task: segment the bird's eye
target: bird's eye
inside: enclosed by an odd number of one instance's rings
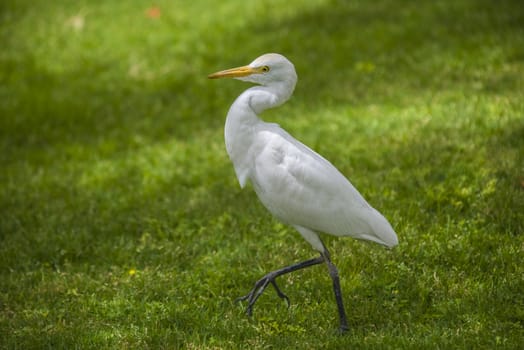
[[[262,68],[261,66],[261,71],[265,73],[270,71],[270,68],[267,66],[263,66]]]

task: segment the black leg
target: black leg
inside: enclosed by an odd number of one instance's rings
[[[349,328],[343,302],[338,271],[335,265],[331,262],[329,253],[326,248],[325,250],[321,255],[326,263],[333,283],[333,287],[338,309],[340,321],[340,331],[344,332],[350,329]]]
[[[340,321],[340,331],[344,332],[350,329],[349,328],[343,302],[338,271],[336,267],[331,261],[329,252],[324,246],[324,252],[322,252],[320,257],[312,259],[273,271],[267,274],[262,278],[256,282],[254,287],[247,295],[237,298],[237,301],[248,301],[247,314],[251,316],[254,305],[259,298],[270,283],[272,284],[280,298],[285,299],[289,307],[289,299],[280,289],[276,283],[275,279],[280,276],[294,271],[319,264],[325,262],[328,268],[329,273],[333,283],[333,287],[338,309]]]
[[[247,311],[248,315],[252,315],[252,310],[255,303],[260,296],[264,291],[270,282],[273,285],[279,297],[286,300],[289,307],[289,298],[283,293],[281,291],[277,285],[275,279],[280,276],[294,271],[315,265],[319,264],[325,261],[325,256],[320,256],[320,257],[312,259],[289,266],[271,272],[267,274],[262,278],[256,282],[254,287],[248,294],[237,299],[237,301],[242,301],[247,300],[248,304]]]

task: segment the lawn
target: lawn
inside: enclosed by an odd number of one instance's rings
[[[524,10],[520,0],[372,1],[297,0],[239,1],[23,1],[3,0],[0,11],[0,347],[8,349],[178,349],[364,349],[521,349],[524,343]],[[206,78],[210,72],[245,64],[265,52],[280,52],[294,62],[300,79],[293,98],[285,106],[263,113],[263,119],[276,122],[331,161],[394,226],[401,244],[392,250],[348,238],[323,237],[339,270],[351,330],[343,335],[337,334],[338,318],[327,268],[318,266],[280,278],[279,285],[291,300],[290,308],[270,289],[258,300],[252,319],[245,315],[245,304],[234,303],[266,272],[317,255],[298,233],[269,216],[250,187],[241,191],[223,145],[223,125],[229,105],[248,84],[232,80],[211,81]]]

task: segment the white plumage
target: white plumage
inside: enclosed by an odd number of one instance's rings
[[[313,259],[312,265],[324,261],[336,271],[329,258],[329,254],[319,237],[318,233],[323,232],[338,236],[349,236],[359,239],[368,240],[392,247],[398,244],[397,236],[389,223],[378,211],[371,207],[349,181],[328,161],[305,145],[298,141],[276,124],[263,122],[257,115],[266,109],[278,106],[288,100],[293,92],[297,79],[293,64],[283,56],[278,54],[265,54],[246,66],[231,69],[211,74],[210,78],[231,77],[259,84],[244,91],[233,103],[227,115],[225,130],[226,149],[233,163],[241,188],[250,180],[260,200],[273,215],[296,228],[305,239],[317,250],[321,253],[322,259]],[[250,301],[248,313],[265,287],[255,286],[254,290],[244,298]],[[287,298],[278,288],[274,279],[280,274],[269,276],[265,277],[266,285],[271,282],[281,297]],[[347,329],[343,307],[337,297],[341,319],[341,329]],[[308,266],[297,264],[294,270]],[[338,280],[338,273],[333,274],[329,273]]]

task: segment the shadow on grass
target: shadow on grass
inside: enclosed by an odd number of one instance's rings
[[[511,234],[516,237],[524,233],[524,152],[524,121],[522,120],[508,125],[504,128],[498,131],[498,135],[494,136],[489,145],[489,158],[491,165],[496,171],[496,175],[498,182],[497,191],[493,196],[492,201],[484,214],[498,227],[498,232]]]
[[[399,7],[395,2],[381,1],[367,7],[341,2],[334,6],[324,6],[283,20],[255,25],[250,31],[259,39],[248,43],[245,51],[258,53],[261,48],[266,51],[281,51],[291,57],[299,72],[299,84],[296,95],[307,100],[309,104],[322,104],[326,101],[357,104],[392,102],[411,103],[418,95],[443,89],[472,89],[467,84],[473,79],[471,75],[477,73],[475,68],[485,69],[484,63],[475,59],[480,55],[492,60],[488,65],[498,64],[505,59],[523,61],[522,50],[512,48],[512,42],[503,41],[508,36],[514,39],[523,29],[524,11],[517,1],[507,1],[497,5],[487,2],[432,4],[422,8],[414,3],[404,3]],[[515,88],[515,79],[497,86],[499,93]],[[495,57],[502,46],[510,46],[511,57]],[[503,7],[506,15],[492,15],[499,13]],[[492,75],[487,75],[479,79],[493,79]],[[492,57],[485,53],[491,50],[495,53]]]
[[[231,45],[231,53],[245,57],[245,62],[266,51],[279,51],[289,56],[295,63],[299,72],[300,80],[295,99],[305,100],[312,108],[325,106],[326,102],[347,104],[410,103],[419,95],[442,89],[472,89],[467,84],[476,72],[459,65],[472,63],[473,52],[497,51],[499,38],[522,31],[523,11],[517,1],[505,1],[501,3],[477,2],[454,4],[433,4],[421,10],[417,4],[404,4],[400,8],[394,2],[382,1],[367,7],[344,2],[324,6],[287,18],[268,21],[243,30],[223,34],[224,46]],[[227,106],[214,104],[217,86],[206,81],[207,73],[220,67],[210,66],[211,62],[223,62],[224,58],[209,54],[195,64],[195,68],[206,70],[198,76],[176,72],[151,83],[116,75],[107,87],[96,80],[111,70],[118,70],[120,63],[104,61],[101,57],[99,62],[84,62],[68,74],[58,76],[42,70],[31,53],[12,64],[14,69],[23,65],[25,73],[16,79],[25,80],[25,85],[14,103],[13,118],[3,131],[4,143],[12,155],[11,161],[24,155],[16,153],[16,146],[42,148],[65,142],[83,142],[89,145],[101,138],[116,136],[123,145],[133,143],[123,137],[141,135],[150,140],[164,140],[171,137],[186,139],[207,128],[221,127]],[[499,71],[479,79],[494,79],[494,75],[501,75],[499,84],[485,83],[500,93],[515,88],[516,81]],[[216,48],[215,35],[201,38],[203,43]],[[512,59],[522,60],[524,54],[515,47]],[[245,43],[240,54],[235,49],[239,42]],[[494,57],[495,63],[507,57]],[[506,15],[491,15],[502,11]],[[450,59],[458,65],[449,64]]]

